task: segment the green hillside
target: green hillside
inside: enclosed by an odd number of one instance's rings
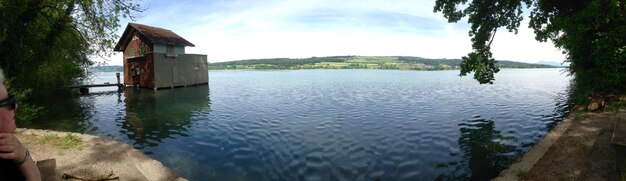
[[[444,70],[459,69],[461,59],[429,59],[418,57],[396,56],[334,56],[330,57],[317,57],[298,59],[283,58],[267,59],[261,59],[243,60],[226,62],[210,63],[208,66],[210,70],[241,69],[261,70],[268,69],[385,69],[408,70]],[[498,61],[500,68],[557,68],[554,66],[536,64],[532,64],[509,61]]]

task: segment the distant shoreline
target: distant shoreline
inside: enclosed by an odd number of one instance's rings
[[[418,57],[396,56],[333,56],[331,57],[316,57],[300,59],[281,58],[269,59],[264,59],[244,60],[225,62],[212,63],[208,64],[208,70],[237,70],[241,69],[252,70],[284,70],[307,69],[380,69],[403,70],[424,70],[428,71],[435,70],[457,70],[461,69],[462,59],[430,59]],[[497,63],[500,68],[561,68],[560,66],[556,66],[540,64],[535,64],[518,62],[502,60],[498,60]]]
[[[240,69],[208,69],[211,70],[224,70],[228,71],[233,70],[257,71],[263,71],[284,70],[395,70],[416,71],[442,71],[457,70],[461,70],[459,69],[427,69],[423,70],[401,69],[384,69],[362,68],[318,68],[296,69],[248,69],[242,68]],[[502,68],[502,67],[499,69],[563,69],[568,67],[550,67],[530,68],[510,68],[506,67]],[[95,70],[92,72],[103,73],[114,73],[123,72],[123,70],[122,66],[120,66],[120,70]]]
[[[421,70],[401,69],[375,69],[355,68],[345,68],[341,69],[333,68],[313,68],[309,69],[210,69],[208,70],[230,71],[234,71],[238,70],[245,71],[269,71],[290,70],[392,70],[411,71],[448,71],[461,70],[459,69],[443,69]],[[511,70],[532,69],[563,69],[568,67],[555,67],[535,68],[502,68],[502,67],[499,69],[504,70]]]
[[[314,69],[368,69],[391,70],[407,70],[426,71],[449,70],[460,70],[462,59],[430,59],[418,57],[400,56],[332,56],[330,57],[316,57],[297,59],[285,58],[259,59],[243,60],[223,62],[210,63],[206,66],[210,70],[291,70]],[[543,64],[526,63],[502,60],[497,60],[497,65],[502,69],[550,68],[565,68],[568,66],[559,66]],[[94,72],[123,72],[123,66],[119,65],[111,65],[109,66],[100,66],[89,68]]]

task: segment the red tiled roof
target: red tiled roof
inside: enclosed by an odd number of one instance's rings
[[[145,41],[152,43],[170,45],[190,46],[192,47],[196,46],[186,40],[170,30],[140,24],[132,23],[128,23],[128,24],[123,34],[114,49],[116,51],[123,51],[126,47],[128,43],[132,38],[133,32],[138,32],[139,36]]]

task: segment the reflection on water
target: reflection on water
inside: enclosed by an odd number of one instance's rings
[[[512,136],[502,136],[495,126],[494,121],[490,120],[486,120],[477,116],[471,119],[459,124],[461,134],[458,141],[460,148],[463,153],[463,161],[459,164],[455,163],[444,166],[453,166],[457,170],[465,170],[459,175],[450,175],[446,174],[438,176],[436,180],[488,180],[493,178],[500,173],[495,170],[504,170],[512,160],[517,151],[514,144],[519,140]]]
[[[185,88],[171,89],[167,89],[155,91],[147,89],[139,89],[129,88],[124,91],[125,112],[126,111],[125,117],[118,121],[123,122],[121,126],[123,129],[122,133],[135,142],[134,146],[140,149],[147,147],[152,147],[157,146],[164,138],[168,138],[174,135],[186,136],[187,128],[191,121],[188,117],[198,111],[210,111],[210,102],[208,86],[194,86]]]
[[[187,136],[186,132],[192,120],[190,116],[198,112],[210,111],[209,86],[196,86],[174,89],[153,90],[128,88],[121,93],[114,90],[100,89],[96,91],[91,91],[89,95],[85,95],[68,92],[58,92],[57,96],[41,102],[47,108],[42,111],[43,116],[33,121],[29,127],[34,128],[85,133],[103,136],[129,143],[138,149],[158,146],[163,139],[175,136]],[[153,152],[146,151],[147,155]]]
[[[94,93],[88,96],[81,96],[68,91],[56,91],[55,96],[51,96],[44,100],[36,100],[38,105],[44,105],[45,108],[39,112],[44,116],[34,119],[33,121],[29,126],[30,128],[47,129],[51,129],[61,131],[81,132],[82,133],[93,131],[98,128],[95,128],[92,121],[95,115],[93,114],[97,108],[98,99],[105,97],[116,102],[120,102],[123,98],[118,93],[111,91]]]
[[[501,135],[500,131],[496,130],[494,121],[478,118],[469,120],[465,123],[459,124],[461,135],[459,139],[459,144],[461,149],[468,164],[469,165],[465,167],[470,169],[471,176],[471,180],[488,180],[498,175],[498,173],[493,170],[502,170],[506,168],[511,159],[512,154],[515,150],[515,146],[511,145],[517,141],[515,137],[510,136],[506,137]]]
[[[192,180],[456,180],[486,180],[496,175],[514,159],[533,145],[567,115],[572,105],[569,100],[569,77],[560,74],[558,69],[504,70],[496,75],[497,82],[493,85],[478,85],[472,78],[458,76],[458,71],[417,72],[413,71],[347,70],[253,71],[217,71],[210,73],[211,85],[154,91],[130,88],[121,93],[106,89],[91,90],[91,95],[63,94],[41,101],[48,106],[41,118],[33,122],[31,127],[93,134],[128,143],[173,169],[179,174]],[[101,82],[115,82],[115,73],[99,75]]]
[[[541,118],[546,126],[544,130],[547,132],[551,131],[560,121],[565,119],[569,114],[570,110],[574,109],[575,104],[572,100],[572,94],[574,91],[574,81],[571,81],[569,87],[563,92],[558,92],[554,99],[554,104],[555,104],[553,109],[552,114],[543,115]]]

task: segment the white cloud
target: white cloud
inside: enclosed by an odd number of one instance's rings
[[[362,1],[302,0],[298,1],[219,1],[203,2],[195,4],[175,3],[159,6],[159,2],[152,2],[150,9],[138,23],[170,29],[195,44],[196,47],[187,47],[187,53],[207,54],[210,62],[228,61],[232,60],[281,57],[298,58],[317,56],[333,56],[337,55],[418,56],[428,58],[459,58],[467,54],[471,49],[467,24],[448,24],[441,14],[432,12],[434,1],[417,0],[389,1],[370,0]],[[495,58],[518,61],[535,62],[542,60],[561,61],[564,56],[549,43],[540,44],[534,40],[532,31],[521,26],[519,35],[515,36],[499,31],[492,48]],[[117,55],[110,64],[121,65],[121,56]]]
[[[510,60],[535,63],[539,61],[554,61],[560,63],[565,59],[565,55],[561,54],[561,51],[556,48],[553,43],[549,41],[547,42],[541,43],[535,40],[535,36],[533,30],[527,27],[528,21],[524,20],[522,23],[517,35],[504,29],[499,29],[492,45],[492,50],[494,58],[500,60]]]

